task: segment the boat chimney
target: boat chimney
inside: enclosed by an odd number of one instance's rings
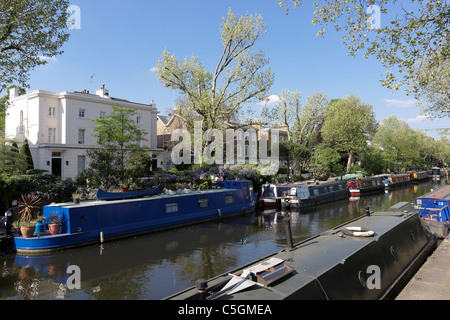
[[[285,224],[287,239],[287,245],[288,245],[286,249],[288,252],[293,250],[293,244],[291,228],[291,219],[287,214],[283,220],[284,225]]]
[[[366,207],[365,214],[366,212],[366,216],[370,216],[371,215],[370,208],[371,207]]]
[[[203,279],[197,280],[196,287],[198,291],[198,300],[206,300],[206,290],[208,286],[207,283],[207,281]]]

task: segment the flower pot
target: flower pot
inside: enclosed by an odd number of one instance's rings
[[[35,226],[21,226],[20,229],[21,233],[24,238],[29,238],[33,237],[33,236],[35,230]]]
[[[50,234],[54,235],[59,234],[61,225],[60,224],[56,224],[54,223],[52,224],[48,224],[48,227]]]
[[[121,192],[127,192],[128,191],[128,187],[121,187],[120,191],[121,189]]]

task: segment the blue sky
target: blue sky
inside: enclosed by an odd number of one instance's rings
[[[303,102],[315,91],[323,91],[330,99],[343,97],[349,94],[355,94],[365,102],[372,104],[378,121],[391,115],[407,121],[412,128],[422,130],[448,127],[448,119],[424,120],[412,97],[408,97],[402,92],[392,92],[381,86],[380,80],[386,71],[375,58],[366,59],[361,55],[350,57],[342,40],[342,33],[335,32],[330,24],[325,38],[316,38],[317,27],[311,25],[313,8],[310,2],[286,15],[284,9],[277,6],[277,0],[174,0],[170,1],[142,0],[121,1],[115,0],[72,0],[70,4],[79,6],[81,13],[81,28],[70,30],[70,40],[63,46],[64,54],[50,60],[46,66],[39,67],[31,73],[30,90],[40,89],[51,91],[80,91],[86,89],[93,93],[104,84],[112,96],[142,103],[149,103],[154,100],[161,114],[165,114],[173,107],[174,91],[163,87],[152,70],[165,48],[180,59],[194,55],[212,72],[221,54],[220,23],[230,7],[236,15],[260,13],[267,26],[267,32],[257,44],[257,49],[261,49],[270,60],[270,66],[275,74],[275,83],[270,90],[275,96],[285,89],[302,92]],[[434,137],[438,136],[432,132],[427,133]]]

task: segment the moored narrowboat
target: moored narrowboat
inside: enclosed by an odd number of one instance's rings
[[[433,167],[431,170],[431,176],[433,180],[440,180],[441,176],[441,168],[437,167]]]
[[[218,219],[255,210],[256,197],[251,181],[221,181],[217,184],[218,189],[190,191],[190,193],[162,194],[146,197],[129,199],[85,201],[78,204],[68,203],[52,204],[44,207],[43,214],[45,220],[49,221],[56,217],[60,223],[60,232],[54,235],[47,232],[36,234],[30,238],[19,236],[14,236],[14,247],[18,254],[35,254],[121,238],[152,231],[167,229],[200,222]]]
[[[406,184],[411,182],[410,175],[408,174],[390,174],[392,175],[388,175],[383,181],[385,185],[385,188],[393,188],[405,185]]]
[[[412,183],[419,183],[425,181],[427,181],[430,177],[430,173],[429,175],[428,171],[417,171],[413,172],[409,172],[410,176],[410,179]]]
[[[432,230],[441,238],[445,238],[449,234],[450,220],[450,185],[448,185],[421,196],[415,199],[415,208],[419,215]]]
[[[258,202],[259,206],[263,208],[275,208],[286,195],[294,184],[273,184],[265,183],[262,187],[261,195]]]
[[[381,177],[377,177],[368,177],[360,179],[352,180],[347,183],[349,191],[352,197],[359,197],[360,195],[373,193],[375,192],[384,191],[385,186]]]
[[[251,300],[255,301],[272,300],[326,300],[353,299],[364,300],[391,299],[396,296],[435,249],[437,242],[435,235],[426,228],[417,213],[411,212],[379,212],[360,217],[332,229],[291,246],[288,239],[286,249],[274,254],[269,255],[206,281],[199,279],[196,288],[192,287],[167,297],[168,300]]]
[[[283,207],[309,207],[335,201],[349,198],[349,192],[345,181],[327,181],[327,182],[307,184],[291,187],[287,196],[283,198],[281,203]]]

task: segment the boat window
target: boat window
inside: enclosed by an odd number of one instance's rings
[[[178,203],[176,202],[172,203],[166,203],[166,213],[169,213],[178,212]]]
[[[198,200],[199,206],[201,208],[205,208],[209,206],[209,199],[207,198],[203,198]]]
[[[334,186],[329,186],[329,191],[332,192],[334,191]]]
[[[249,191],[248,186],[244,186],[244,194],[246,199],[249,199]]]
[[[269,185],[266,186],[265,185],[263,191],[262,196],[269,197],[275,197],[274,187]]]
[[[234,196],[232,195],[226,195],[225,198],[225,204],[229,204],[234,203]]]
[[[317,196],[318,194],[319,196],[319,189],[313,189],[313,194]]]

